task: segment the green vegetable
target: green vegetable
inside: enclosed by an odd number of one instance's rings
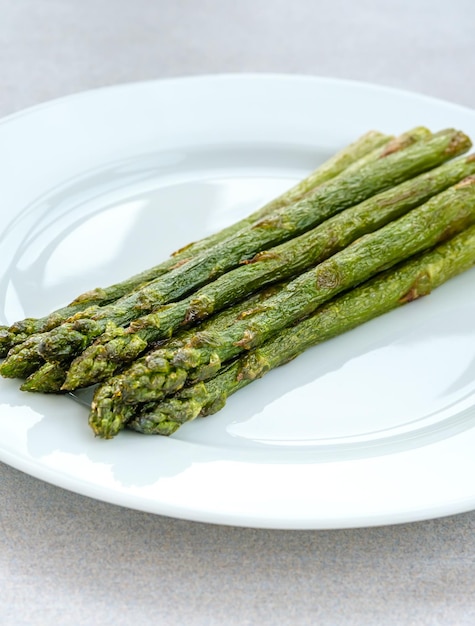
[[[316,187],[337,176],[351,165],[357,170],[360,162],[364,164],[379,157],[386,152],[390,152],[430,134],[429,130],[422,128],[416,128],[396,139],[375,131],[370,131],[332,157],[299,183],[283,194],[246,218],[198,242],[189,245],[174,254],[171,258],[152,268],[110,287],[93,289],[81,295],[68,305],[40,319],[30,318],[17,322],[10,327],[0,327],[0,357],[5,356],[10,348],[26,339],[29,335],[50,330],[70,317],[92,305],[104,306],[118,299],[169,271],[179,262],[186,261],[252,223],[279,208],[294,203]]]
[[[187,379],[203,380],[214,376],[223,364],[243,352],[257,347],[286,327],[313,313],[322,303],[370,278],[377,273],[456,234],[475,222],[475,176],[471,176],[403,216],[373,233],[365,235],[343,250],[284,286],[278,293],[267,300],[265,310],[236,321],[225,331],[213,333],[212,342],[208,334],[202,339],[199,332],[195,333],[193,342],[169,354],[155,352],[152,358],[145,362],[141,359],[133,364],[121,377],[120,385],[121,399],[127,403],[147,402],[161,396],[167,388],[170,377],[183,379],[185,371]],[[96,403],[91,413],[90,424],[100,436],[113,436],[123,425],[120,414],[115,412],[113,424],[103,419]]]
[[[55,363],[45,362],[19,387],[23,391],[32,391],[46,393],[59,393],[66,379],[67,371],[60,363]]]
[[[447,242],[397,267],[390,270],[319,308],[311,317],[283,331],[275,337],[222,369],[216,377],[206,382],[200,382],[159,403],[143,407],[128,424],[129,428],[148,434],[171,435],[185,422],[214,413],[224,406],[227,397],[274,368],[286,363],[308,348],[349,330],[393,309],[427,294],[447,280],[471,267],[475,262],[475,227],[471,227]],[[102,436],[108,436],[107,432],[97,431]]]
[[[63,386],[64,390],[71,390],[98,382],[112,375],[127,362],[137,357],[152,342],[166,336],[189,320],[200,320],[205,316],[220,310],[270,282],[287,279],[297,275],[341,250],[363,234],[374,231],[469,175],[475,173],[475,157],[471,156],[450,162],[373,197],[332,217],[309,232],[259,254],[250,261],[240,267],[230,271],[186,298],[170,305],[164,309],[135,320],[126,330],[110,325],[107,332],[73,361]]]
[[[365,166],[356,172],[331,180],[314,191],[311,196],[288,207],[282,208],[206,251],[186,263],[111,305],[87,309],[60,326],[46,333],[32,336],[25,341],[18,350],[13,349],[0,369],[2,376],[23,377],[30,374],[42,363],[42,359],[55,362],[71,359],[111,326],[127,325],[133,320],[171,301],[179,299],[268,247],[292,238],[308,230],[338,212],[420,173],[431,169],[468,149],[471,143],[468,137],[459,131],[447,130],[400,151],[396,151]],[[144,343],[138,339],[130,344],[130,353],[123,354],[126,359],[135,357],[138,347]]]

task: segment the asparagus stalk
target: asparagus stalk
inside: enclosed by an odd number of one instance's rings
[[[13,349],[0,369],[2,375],[10,377],[24,377],[30,374],[42,364],[42,359],[55,362],[70,359],[83,350],[110,325],[125,326],[138,317],[187,294],[220,275],[269,246],[292,238],[308,230],[338,212],[416,175],[432,168],[469,149],[471,142],[465,134],[459,131],[447,130],[400,151],[396,151],[348,175],[344,175],[319,187],[310,197],[288,207],[284,207],[213,247],[155,281],[110,305],[103,307],[91,307],[48,333],[33,335],[22,344],[19,350]],[[144,342],[138,341],[130,343],[132,354],[137,354],[137,347]]]
[[[267,300],[265,310],[237,321],[225,331],[213,333],[212,344],[208,337],[201,343],[199,333],[195,334],[193,342],[177,350],[150,353],[147,360],[139,359],[121,374],[118,385],[122,402],[133,404],[151,401],[161,397],[169,376],[184,378],[197,381],[210,378],[218,372],[221,366],[243,352],[257,347],[285,328],[312,314],[321,304],[407,258],[453,236],[475,222],[475,176],[471,176],[403,216],[373,233],[365,235],[329,259],[285,285],[278,293]],[[99,432],[111,437],[122,427],[128,416],[123,416],[117,409],[111,414],[94,401],[90,417],[90,425]]]
[[[28,318],[17,322],[9,327],[0,325],[0,357],[5,356],[10,348],[25,340],[28,335],[52,329],[73,315],[92,305],[104,306],[118,299],[169,271],[179,262],[184,262],[196,255],[279,208],[293,203],[301,199],[316,187],[337,176],[350,167],[355,171],[359,166],[367,163],[431,134],[426,128],[418,127],[396,139],[376,131],[370,131],[337,153],[296,185],[246,218],[198,242],[188,245],[157,266],[144,271],[120,283],[104,288],[96,288],[81,295],[65,307],[61,308],[42,318]]]
[[[143,407],[128,424],[129,428],[148,434],[170,435],[178,429],[180,425],[197,417],[213,414],[223,407],[229,396],[274,368],[287,363],[308,348],[349,330],[389,311],[428,294],[441,284],[475,264],[475,227],[472,226],[447,242],[381,275],[322,306],[310,317],[292,327],[286,329],[272,339],[222,369],[216,377],[206,382],[200,382],[159,403]],[[109,435],[99,430],[98,435],[105,436]]]
[[[469,156],[443,165],[371,198],[334,216],[312,230],[256,256],[252,260],[220,277],[189,297],[172,304],[165,309],[137,319],[126,330],[110,325],[107,332],[73,361],[63,385],[63,389],[71,390],[98,382],[112,375],[127,362],[137,357],[151,342],[169,334],[188,320],[198,320],[225,307],[231,302],[241,299],[258,288],[271,282],[290,278],[313,266],[341,250],[362,235],[376,230],[471,174],[475,174],[475,156]],[[43,376],[42,390],[47,386]],[[33,384],[36,378],[34,373],[32,377]]]
[[[26,380],[19,388],[23,391],[33,391],[45,393],[59,393],[66,379],[67,371],[61,363],[45,362],[29,377]]]

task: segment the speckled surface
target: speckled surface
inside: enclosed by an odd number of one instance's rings
[[[390,625],[470,625],[475,623],[475,513],[399,526],[335,531],[272,531],[215,526],[170,519],[121,508],[64,491],[0,464],[0,623],[4,626],[169,624],[174,625]],[[293,72],[357,79],[419,91],[475,108],[475,4],[470,0],[396,0],[388,4],[371,0],[350,1],[214,0],[133,0],[0,0],[0,115],[46,100],[101,85],[168,76],[237,71]]]

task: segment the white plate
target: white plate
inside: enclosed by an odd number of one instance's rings
[[[314,349],[235,395],[220,414],[183,426],[172,438],[148,437],[126,431],[111,442],[95,439],[87,425],[87,409],[68,398],[19,393],[17,381],[0,381],[0,459],[38,478],[95,498],[160,514],[217,523],[276,528],[330,528],[364,526],[423,519],[475,509],[475,323],[474,273],[469,271],[425,298]],[[436,129],[455,125],[475,137],[475,111],[425,97],[353,82],[307,77],[244,75],[199,77],[118,86],[69,97],[10,116],[0,123],[0,158],[2,213],[0,236],[2,324],[30,315],[41,316],[91,287],[109,284],[158,262],[176,248],[236,220],[292,184],[328,156],[370,128],[396,133],[422,123]]]

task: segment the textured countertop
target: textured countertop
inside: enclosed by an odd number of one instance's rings
[[[0,622],[3,626],[100,624],[253,625],[464,625],[475,624],[475,512],[426,522],[365,529],[326,531],[282,531],[224,527],[164,518],[100,502],[54,487],[0,463]],[[0,0],[0,116],[50,99],[99,86],[161,77],[222,72],[263,72],[300,73],[362,80],[416,91],[475,107],[475,3],[471,0],[396,0],[384,3],[373,0],[293,0],[221,0],[133,0]]]

